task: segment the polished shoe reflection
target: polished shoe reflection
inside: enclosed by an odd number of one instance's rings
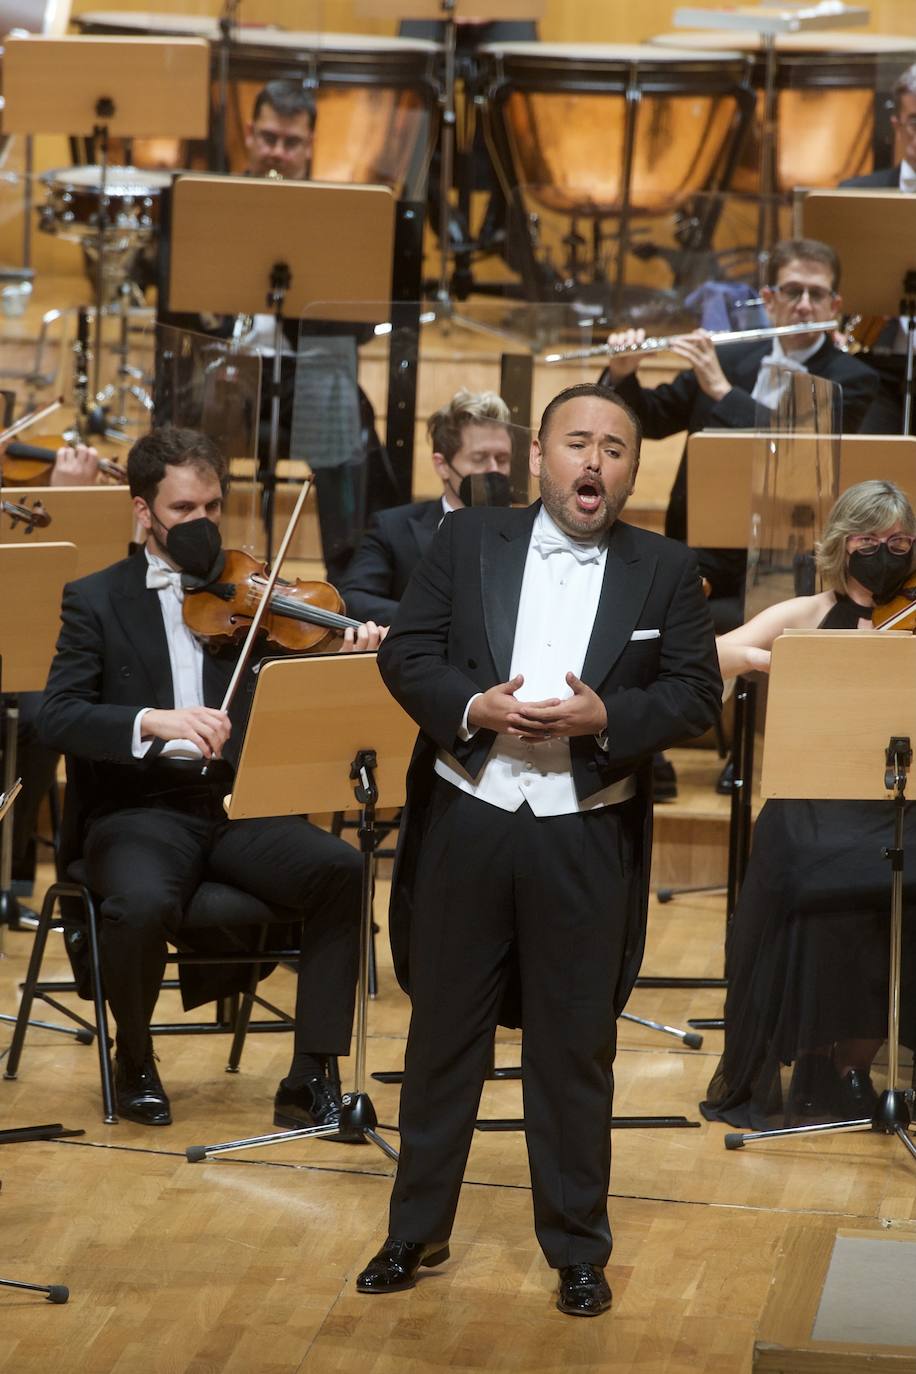
[[[601,1268],[590,1264],[575,1264],[559,1268],[559,1275],[557,1308],[566,1315],[597,1316],[610,1309],[612,1302],[612,1294]]]
[[[294,1086],[284,1079],[280,1084],[274,1099],[274,1125],[294,1130],[312,1127],[335,1127],[334,1133],[321,1138],[347,1143],[359,1144],[366,1143],[363,1134],[355,1129],[339,1128],[342,1106],[340,1095],[334,1085],[323,1074],[315,1074],[306,1079],[304,1083]]]
[[[414,1286],[417,1272],[420,1267],[433,1267],[449,1259],[449,1246],[447,1242],[422,1243],[406,1241],[388,1237],[383,1246],[356,1279],[356,1290],[362,1293],[388,1293],[406,1290]]]
[[[118,1115],[146,1126],[163,1126],[171,1124],[170,1103],[160,1080],[151,1041],[145,1056],[139,1063],[134,1062],[119,1045],[116,1056],[114,1082]]]

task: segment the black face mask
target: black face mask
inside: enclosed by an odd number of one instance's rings
[[[219,527],[210,519],[204,517],[174,524],[166,533],[165,547],[170,559],[189,578],[188,582],[183,581],[187,587],[209,583],[218,577],[225,563]]]
[[[871,593],[876,603],[881,604],[891,600],[906,578],[910,568],[911,554],[893,554],[885,544],[881,544],[874,554],[866,557],[858,551],[851,552],[848,561],[848,573]]]
[[[483,506],[507,507],[511,505],[511,486],[509,478],[503,473],[496,471],[463,476],[459,484],[457,495],[465,507]]]

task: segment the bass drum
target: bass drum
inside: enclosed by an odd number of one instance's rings
[[[776,187],[787,198],[795,187],[834,187],[844,179],[870,172],[875,167],[894,161],[886,99],[899,72],[916,61],[916,37],[826,31],[776,36],[776,120],[777,128]],[[759,35],[702,31],[687,33],[664,33],[651,43],[677,49],[687,58],[696,48],[739,47],[752,63],[752,80],[758,96],[753,134],[747,142],[734,181],[735,189],[756,195],[759,191],[760,141],[764,108],[765,64]]]

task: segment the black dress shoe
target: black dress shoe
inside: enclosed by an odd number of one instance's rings
[[[590,1264],[575,1264],[559,1268],[559,1278],[557,1308],[564,1314],[593,1317],[609,1310],[612,1304],[612,1294],[601,1268]]]
[[[448,1259],[450,1254],[448,1242],[425,1243],[405,1241],[388,1237],[383,1246],[356,1279],[357,1292],[369,1294],[397,1292],[412,1288],[415,1284],[417,1270],[421,1267],[433,1267]]]
[[[729,758],[722,769],[716,782],[715,789],[718,795],[730,795],[735,789],[735,768],[733,758]]]
[[[320,1138],[355,1144],[367,1143],[362,1133],[353,1129],[338,1129],[342,1110],[341,1100],[336,1090],[324,1075],[316,1073],[299,1086],[292,1086],[284,1079],[279,1086],[274,1101],[274,1125],[294,1130],[312,1127],[335,1127],[334,1133]]]
[[[851,1068],[840,1079],[838,1096],[841,1110],[841,1117],[851,1120],[862,1120],[873,1117],[878,1101],[878,1096],[867,1069]]]
[[[115,1092],[118,1114],[132,1121],[149,1126],[163,1126],[171,1124],[170,1103],[159,1077],[151,1044],[142,1061],[138,1064],[121,1050],[117,1052],[115,1066]]]
[[[652,768],[653,801],[673,800],[677,797],[678,791],[676,774],[673,764],[662,754],[657,754],[653,757]]]

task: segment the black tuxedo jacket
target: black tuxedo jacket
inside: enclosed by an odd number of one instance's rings
[[[142,552],[64,587],[61,630],[39,713],[39,730],[44,743],[67,756],[67,780],[59,860],[61,873],[81,854],[86,828],[92,819],[120,808],[144,805],[148,768],[162,748],[156,741],[142,761],[131,756],[133,721],[141,707],[168,709],[175,706],[166,634],[157,591],[146,589],[147,560]],[[243,966],[179,969],[186,1008],[244,986],[249,972]],[[205,704],[220,707],[238,654],[231,646],[228,652],[204,655],[203,677]],[[254,673],[249,672],[242,682],[230,712],[234,728],[224,754],[233,765],[237,761],[255,683]],[[78,981],[84,974],[79,948],[70,951]],[[194,948],[207,952],[207,932],[194,932]]]
[[[475,694],[508,679],[523,576],[532,529],[540,502],[524,510],[475,508],[443,523],[427,556],[419,563],[377,659],[382,675],[391,692],[419,725],[420,732],[409,770],[407,804],[402,822],[392,887],[391,936],[398,980],[406,987],[413,882],[438,748],[448,750],[474,778],[479,774],[494,742],[494,732],[480,729],[467,743],[456,738],[468,701]],[[647,776],[653,754],[685,738],[698,736],[713,724],[721,707],[721,687],[712,622],[701,588],[694,554],[680,545],[649,532],[617,522],[610,532],[602,591],[581,677],[604,700],[608,715],[608,746],[605,752],[591,735],[570,740],[574,784],[580,800],[635,772],[640,776],[643,809],[642,902],[629,916],[624,972],[617,993],[618,1007],[625,1003],[642,956],[647,904],[651,809]],[[631,638],[636,629],[659,630],[658,637]]]
[[[896,166],[881,169],[870,174],[847,179],[840,183],[840,189],[899,189],[899,184],[901,165],[897,164]]]
[[[690,433],[709,428],[755,429],[761,409],[751,396],[762,360],[771,352],[770,340],[721,346],[716,352],[731,389],[721,401],[713,401],[700,387],[693,369],[683,371],[672,381],[651,389],[642,387],[635,373],[616,384],[608,382],[640,417],[646,439],[660,439],[684,430]],[[842,431],[857,432],[878,389],[878,376],[870,367],[837,349],[828,339],[806,364],[807,372],[839,384],[842,389]],[[665,531],[671,538],[687,540],[686,462],[682,459],[672,489]]]
[[[428,550],[443,516],[442,501],[437,499],[389,508],[374,515],[344,575],[338,582],[338,588],[346,603],[348,614],[362,621],[371,620],[384,625],[390,624],[415,566]]]

